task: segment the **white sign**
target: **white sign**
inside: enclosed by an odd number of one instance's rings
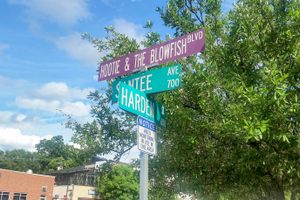
[[[95,189],[92,189],[88,190],[88,195],[96,195],[96,190]]]
[[[138,124],[137,139],[138,149],[144,152],[152,155],[156,155],[157,151],[156,146],[156,125],[155,123],[140,116],[138,116]]]

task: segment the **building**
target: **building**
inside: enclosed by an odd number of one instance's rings
[[[55,185],[53,195],[53,199],[58,200],[93,200],[98,199],[96,193],[96,171],[95,166],[94,164],[88,165],[67,169],[60,170],[51,174],[55,176]]]
[[[0,169],[0,200],[51,200],[53,195],[53,189],[54,185],[55,177],[46,175],[34,174],[29,169],[28,173],[15,171],[12,170]]]

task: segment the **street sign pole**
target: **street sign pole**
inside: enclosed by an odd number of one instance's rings
[[[113,102],[118,100],[119,106],[122,109],[146,118],[146,121],[141,120],[142,124],[138,124],[138,136],[140,136],[140,153],[140,200],[148,200],[148,152],[151,156],[156,154],[156,129],[152,123],[165,126],[165,116],[164,107],[160,105],[146,94],[161,92],[175,89],[180,87],[180,66],[178,65],[142,73],[125,78],[118,83],[114,81],[113,90]],[[172,39],[168,41],[110,60],[100,63],[99,68],[98,81],[107,80],[136,72],[140,69],[153,67],[173,61],[204,51],[205,47],[205,38],[203,28],[199,30],[177,38]],[[147,122],[149,119],[151,122]]]
[[[148,154],[145,153],[141,151],[140,154],[140,196],[139,200],[148,200]]]

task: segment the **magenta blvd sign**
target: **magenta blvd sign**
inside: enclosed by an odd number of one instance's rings
[[[153,67],[162,64],[203,51],[205,48],[204,29],[199,30],[185,35],[142,50],[122,56],[118,58],[107,61],[100,64],[99,69],[99,74],[98,81],[113,79],[112,78],[124,75],[129,74],[138,70],[142,67]]]

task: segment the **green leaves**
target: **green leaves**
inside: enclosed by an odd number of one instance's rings
[[[166,93],[156,95],[157,100],[161,101],[167,109],[167,129],[160,129],[158,133],[158,155],[151,160],[151,193],[153,199],[174,199],[176,194],[181,192],[190,194],[200,199],[284,199],[284,191],[296,195],[295,190],[300,183],[299,165],[300,149],[300,106],[299,102],[300,92],[300,64],[299,3],[292,1],[270,0],[272,1],[249,0],[238,1],[233,8],[226,16],[222,15],[221,0],[169,0],[166,6],[157,9],[166,26],[174,28],[176,37],[200,28],[205,28],[206,51],[200,54],[176,61],[184,67],[182,75],[182,88]],[[135,134],[133,133],[135,122],[130,114],[126,114],[110,104],[110,89],[104,92],[95,92],[88,97],[93,103],[92,112],[93,122],[83,125],[71,122],[71,126],[75,132],[74,141],[81,144],[87,152],[93,152],[98,154],[115,153],[117,159],[135,144]],[[84,37],[94,44],[100,52],[106,55],[100,60],[107,60],[137,50],[140,46],[133,40],[116,32],[113,27],[106,27],[107,35],[104,40],[99,40],[86,34]],[[142,45],[149,46],[161,42],[160,34],[154,31],[152,22],[148,21],[145,26],[149,31]],[[111,187],[113,182],[107,181]]]
[[[71,145],[64,144],[63,136],[59,135],[53,137],[50,139],[44,139],[39,142],[36,146],[37,151],[36,156],[36,161],[40,166],[40,171],[45,172],[56,171],[58,167],[69,168],[85,164],[90,161],[90,159],[93,154],[91,154],[86,151],[78,149]]]
[[[136,172],[132,167],[128,165],[119,164],[115,164],[111,166],[107,165],[108,169],[101,169],[103,170],[98,177],[98,192],[101,198],[101,199],[106,200],[112,200],[110,199],[119,200],[129,200],[138,199],[138,177]]]
[[[264,134],[268,133],[269,125],[268,120],[263,120],[261,121],[255,118],[253,119],[251,118],[248,120],[243,119],[245,124],[244,129],[245,129],[247,134],[245,138],[246,140],[246,142],[253,140],[259,141],[263,139]]]
[[[94,119],[92,122],[88,122],[84,124],[81,124],[75,121],[70,118],[67,124],[67,127],[72,129],[74,132],[72,139],[73,142],[79,144],[84,151],[89,152],[90,156],[93,155],[103,155],[110,154],[114,155],[114,160],[119,161],[122,155],[131,149],[135,144],[136,139],[136,135],[134,131],[135,120],[133,116],[125,113],[125,112],[115,108],[110,104],[111,91],[107,91],[107,93],[100,93],[97,91],[90,94],[88,98],[91,100],[92,107],[91,110],[91,114]]]
[[[214,199],[221,199],[225,197],[232,199],[282,199],[284,191],[293,190],[295,182],[299,183],[300,176],[291,169],[300,170],[298,162],[300,157],[299,128],[299,105],[300,66],[298,61],[300,37],[295,25],[300,23],[298,14],[299,6],[295,1],[284,1],[274,0],[270,1],[248,0],[239,1],[226,17],[221,15],[219,1],[210,1],[170,0],[166,7],[158,9],[166,25],[175,29],[177,36],[201,26],[205,29],[206,39],[206,51],[200,55],[179,61],[184,66],[188,66],[183,76],[183,87],[179,90],[161,95],[168,114],[168,129],[158,134],[161,141],[155,161],[156,170],[171,177],[176,177],[172,182],[171,190],[191,193],[197,196]],[[159,183],[166,184],[161,179]]]

